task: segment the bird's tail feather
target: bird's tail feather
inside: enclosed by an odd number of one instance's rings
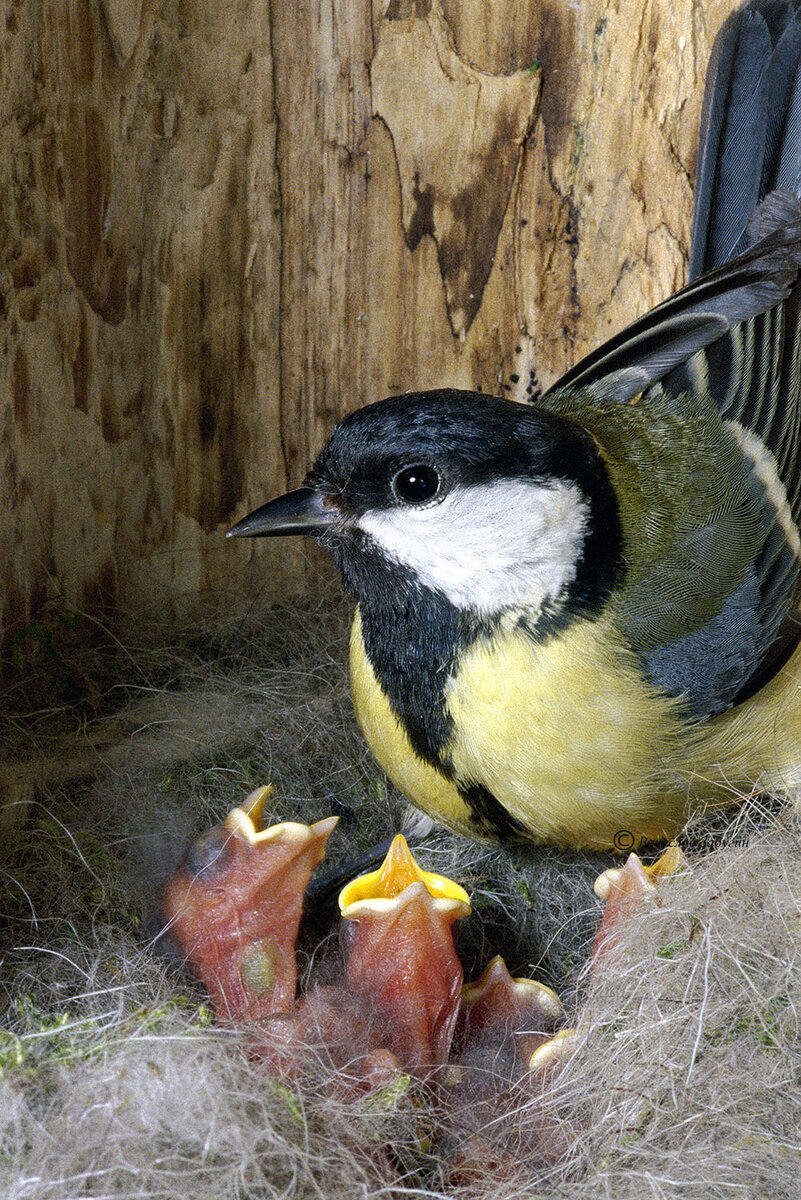
[[[720,266],[744,250],[754,236],[754,212],[770,192],[778,191],[797,197],[801,191],[801,6],[797,0],[753,0],[726,20],[715,42],[707,74],[698,156],[689,280]]]

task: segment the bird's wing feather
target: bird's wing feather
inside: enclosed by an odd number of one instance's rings
[[[711,716],[737,703],[778,670],[799,637],[792,617],[799,580],[798,535],[787,510],[779,512],[776,489],[781,485],[758,460],[761,452],[709,412],[703,434],[689,422],[685,433],[700,440],[684,448],[693,475],[679,491],[684,501],[683,511],[676,514],[668,551],[639,574],[635,570],[621,593],[619,622],[630,646],[639,653],[647,676],[662,690],[684,698],[696,716]],[[643,530],[650,520],[647,510],[637,513],[634,527]],[[653,407],[656,397],[650,394],[648,404]]]
[[[676,366],[661,382],[662,390],[679,404],[684,396],[708,395],[724,421],[733,422],[757,438],[768,452],[786,494],[795,524],[801,520],[801,287],[796,286],[784,303],[730,329],[707,347]]]
[[[708,394],[684,396],[680,405],[658,383],[636,404],[620,405],[616,400],[570,389],[549,393],[546,407],[583,425],[602,447],[619,501],[626,573],[614,600],[616,622],[628,646],[639,655],[646,675],[660,690],[683,698],[689,710],[698,718],[716,714],[737,702],[783,651],[798,580],[798,537],[787,511],[780,513],[768,471],[755,468],[750,444],[719,416]]]
[[[749,242],[748,230],[754,211],[766,195],[778,189],[797,196],[801,174],[801,89],[798,80],[801,57],[801,13],[796,5],[785,0],[755,0],[729,16],[715,42],[707,72],[696,173],[693,229],[688,279],[692,280],[724,263],[743,251]]]
[[[801,185],[801,6],[797,0],[753,0],[727,18],[716,40],[707,73],[699,143],[689,274],[690,281],[720,266],[777,229],[790,228],[799,221]],[[704,351],[676,367],[663,384],[673,395],[700,390],[710,392],[721,415],[756,434],[774,457],[797,524],[801,515],[801,313],[801,298],[796,287],[781,305],[746,323],[731,328]]]
[[[801,206],[797,206],[796,219],[764,237],[758,244],[737,259],[696,280],[593,351],[562,376],[556,386],[560,391],[567,386],[626,404],[688,360],[728,334],[730,330],[775,308],[789,297],[801,266]]]
[[[628,506],[621,514],[627,548],[627,574],[617,602],[620,627],[654,683],[672,695],[683,696],[694,713],[704,717],[732,705],[778,669],[788,644],[798,637],[792,618],[799,577],[799,520],[801,516],[801,23],[799,0],[753,0],[726,21],[713,49],[703,108],[688,286],[576,364],[539,403],[571,414],[595,435],[619,477],[617,490]]]
[[[801,8],[800,0],[753,0],[729,16],[716,38],[707,73],[699,143],[688,286],[574,366],[557,386],[584,387],[626,402],[659,381],[672,397],[710,395],[725,420],[736,421],[761,439],[774,458],[797,522],[801,516],[801,301],[796,289],[801,221]]]

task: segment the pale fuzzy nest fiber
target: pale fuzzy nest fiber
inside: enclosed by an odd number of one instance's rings
[[[632,923],[612,965],[590,983],[584,963],[601,908],[590,892],[592,878],[609,860],[539,851],[509,855],[440,832],[417,854],[423,865],[460,880],[472,895],[475,910],[459,937],[468,978],[500,951],[516,974],[532,974],[557,988],[581,1036],[544,1096],[523,1097],[516,1113],[499,1112],[493,1136],[499,1152],[454,1181],[446,1160],[453,1137],[447,1112],[434,1112],[416,1088],[356,1103],[333,1100],[322,1071],[305,1088],[280,1086],[251,1069],[237,1034],[213,1026],[200,988],[165,957],[156,932],[158,891],[192,835],[216,823],[259,782],[276,783],[276,819],[315,820],[333,811],[342,815],[326,861],[335,864],[397,829],[404,807],[372,764],[352,722],[344,674],[347,614],[330,606],[316,611],[285,609],[192,631],[166,649],[153,634],[87,647],[78,630],[47,642],[53,651],[8,722],[10,753],[2,772],[8,790],[0,1048],[0,1194],[16,1200],[69,1200],[80,1197],[234,1198],[411,1196],[548,1197],[797,1197],[801,1166],[801,1059],[799,1055],[801,842],[795,816],[747,807],[713,836],[685,840],[693,870],[664,884],[661,907],[648,905]],[[336,956],[336,934],[319,913],[302,940],[302,966],[324,978]],[[566,1153],[547,1163],[528,1134],[553,1120]],[[45,706],[30,714],[45,679],[51,690]]]

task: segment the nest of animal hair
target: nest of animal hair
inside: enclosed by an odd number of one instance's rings
[[[796,814],[748,802],[715,828],[698,829],[683,841],[690,868],[659,882],[657,899],[630,907],[596,970],[588,966],[602,907],[591,884],[612,859],[538,850],[503,852],[436,830],[413,851],[423,870],[455,880],[469,895],[473,911],[454,926],[456,952],[468,983],[501,954],[512,976],[534,979],[559,993],[564,1011],[547,1035],[569,1026],[576,1035],[537,1077],[515,1067],[497,1042],[476,1040],[448,1078],[381,1060],[367,1084],[306,1025],[292,1026],[292,1054],[302,1057],[303,1070],[278,1069],[254,1052],[253,1021],[220,1021],[208,992],[168,945],[160,897],[193,843],[264,781],[273,783],[260,822],[315,824],[337,815],[294,951],[300,996],[333,994],[345,970],[335,899],[318,880],[404,825],[404,804],[371,762],[352,720],[344,664],[348,613],[331,604],[318,609],[283,608],[173,633],[132,629],[112,635],[74,614],[57,613],[20,639],[6,698],[4,915],[0,1063],[0,1190],[16,1200],[69,1200],[87,1196],[181,1198],[452,1196],[499,1198],[796,1195],[801,1168],[799,1052],[801,845]]]

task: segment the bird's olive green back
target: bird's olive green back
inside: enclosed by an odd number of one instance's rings
[[[624,546],[625,577],[614,601],[617,624],[627,643],[641,655],[653,683],[674,694],[685,694],[694,713],[706,716],[729,705],[772,648],[794,596],[798,563],[764,483],[756,477],[735,436],[706,396],[669,396],[656,384],[639,401],[624,403],[588,393],[555,390],[543,400],[548,409],[575,420],[591,433],[601,447],[619,500]]]

